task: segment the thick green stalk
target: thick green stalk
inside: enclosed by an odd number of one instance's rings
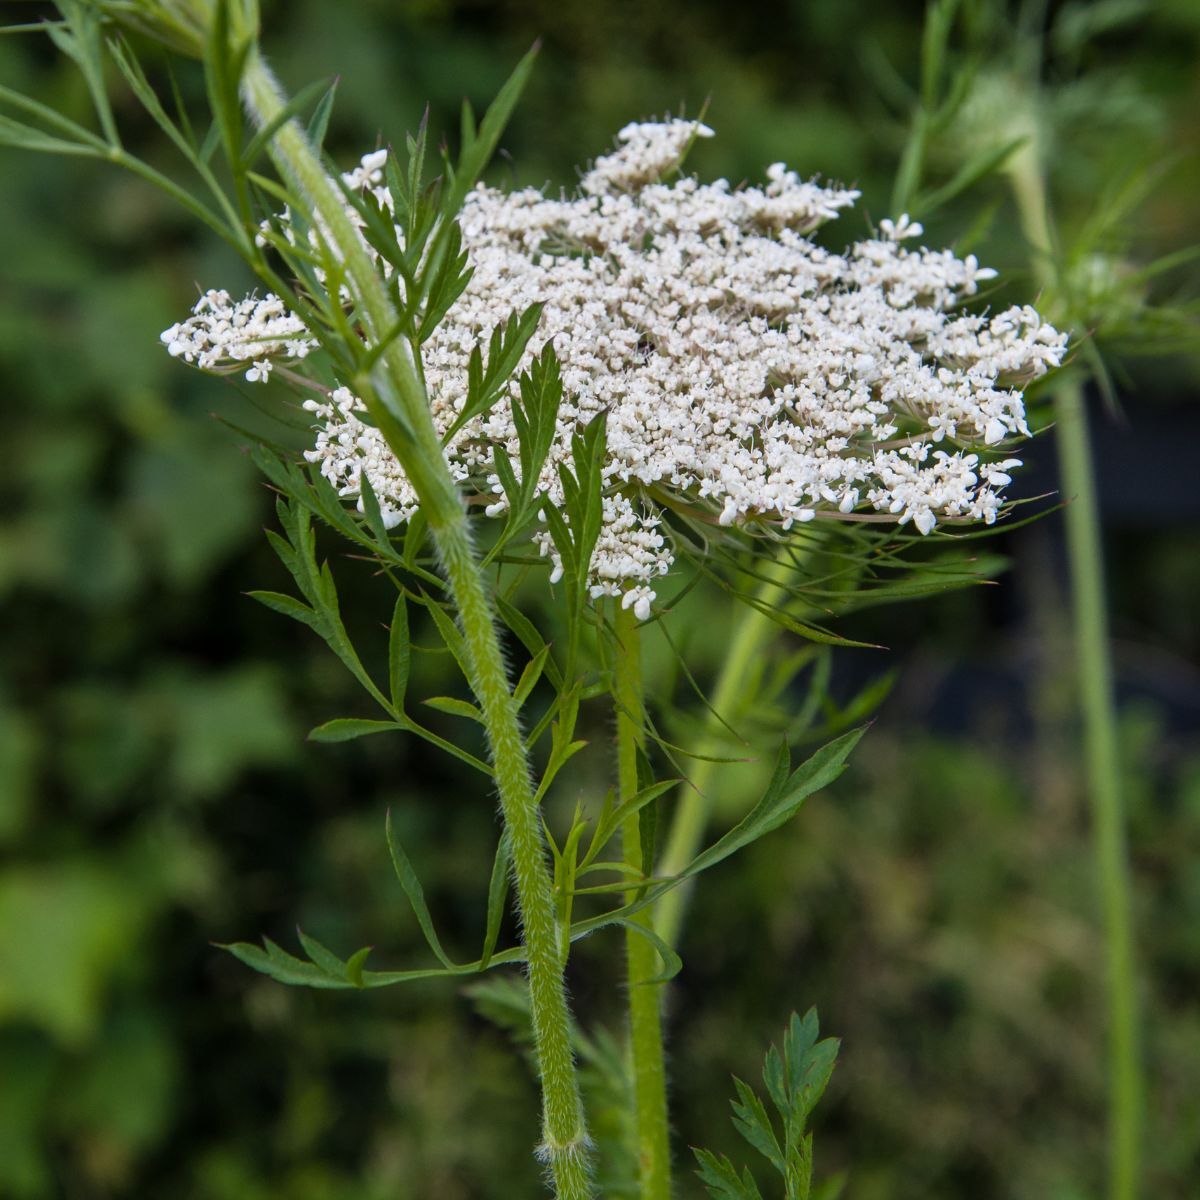
[[[538,1152],[548,1165],[559,1200],[589,1200],[589,1146],[571,1046],[562,959],[556,932],[552,885],[538,810],[488,589],[472,545],[463,503],[445,463],[411,345],[403,337],[393,338],[382,358],[383,371],[370,381],[377,391],[386,390],[383,430],[417,492],[439,554],[462,627],[474,687],[489,738],[501,808],[510,837],[514,875],[526,950],[534,1034],[543,1098],[543,1140]],[[361,237],[346,213],[343,199],[296,121],[287,121],[272,138],[272,152],[279,168],[310,204],[333,253],[339,257],[358,314],[369,340],[378,341],[395,327],[397,315]],[[287,100],[255,50],[246,62],[243,95],[254,118],[264,126],[283,110]]]
[[[663,876],[678,874],[697,856],[711,816],[713,803],[709,790],[718,764],[711,760],[720,755],[727,732],[717,717],[709,713],[700,742],[694,749],[698,753],[687,784],[680,791],[665,846],[657,868]],[[713,711],[725,719],[735,709],[753,665],[779,626],[757,607],[737,601],[737,619],[733,637],[720,669],[711,702]],[[668,892],[654,907],[654,928],[671,947],[678,943],[692,885],[690,880]],[[771,561],[755,597],[767,609],[781,602],[785,594],[780,581],[795,570],[794,559],[784,558]]]
[[[631,1048],[635,1090],[640,1190],[641,1200],[669,1200],[671,1192],[669,1133],[666,1091],[666,1076],[661,1017],[662,984],[655,981],[663,974],[657,952],[649,938],[633,929],[626,930],[627,974]],[[639,790],[637,758],[643,730],[640,631],[632,610],[617,608],[614,689],[616,712],[619,792],[621,802],[633,797]],[[639,814],[627,817],[622,830],[624,862],[640,874],[651,874],[654,864],[643,861]],[[630,918],[648,929],[653,927],[649,908]],[[639,897],[635,888],[625,897],[632,902]]]
[[[1110,1200],[1134,1200],[1139,1194],[1140,1162],[1144,1087],[1140,1055],[1136,965],[1133,942],[1133,892],[1126,835],[1117,719],[1106,612],[1100,522],[1091,460],[1083,388],[1076,378],[1067,377],[1054,392],[1058,455],[1064,498],[1080,703],[1082,712],[1094,849],[1106,946],[1108,1025]],[[1027,148],[1012,165],[1012,182],[1034,259],[1035,273],[1047,289],[1053,288],[1052,237],[1045,186],[1035,149]]]
[[[591,1195],[588,1140],[570,1040],[569,1022],[551,882],[548,870],[539,809],[535,803],[516,710],[497,640],[492,606],[467,534],[466,521],[440,529],[431,525],[460,615],[463,633],[475,679],[475,688],[490,739],[496,779],[509,838],[526,951],[533,1029],[543,1093],[543,1140],[539,1152],[552,1172],[559,1200],[580,1200]]]

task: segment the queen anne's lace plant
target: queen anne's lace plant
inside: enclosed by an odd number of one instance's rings
[[[988,316],[960,312],[958,306],[996,273],[946,250],[908,248],[923,228],[904,217],[836,255],[807,236],[856,200],[859,193],[806,182],[779,163],[768,168],[766,187],[739,187],[675,175],[691,140],[712,134],[695,120],[627,125],[614,153],[598,158],[573,197],[476,187],[467,197],[459,221],[473,274],[466,289],[422,349],[435,426],[445,434],[466,402],[469,354],[512,314],[538,301],[545,307],[521,368],[552,341],[565,389],[554,442],[538,483],[554,504],[563,500],[558,466],[570,461],[572,435],[603,412],[607,429],[602,530],[589,567],[592,596],[617,595],[643,619],[674,556],[660,516],[662,507],[682,502],[724,525],[767,522],[782,529],[815,519],[896,521],[928,534],[939,521],[995,521],[1015,458],[1002,456],[1013,439],[1028,435],[1020,388],[1062,361],[1067,339],[1026,305]],[[224,292],[208,292],[190,318],[162,335],[171,352],[208,369],[248,364],[247,379],[267,379],[273,360],[301,358],[315,345],[275,296],[232,302]],[[318,420],[316,447],[307,455],[346,498],[358,497],[365,474],[390,526],[416,512],[418,498],[378,430],[361,420],[363,405],[346,387],[305,405]],[[487,516],[502,517],[508,504],[493,465],[494,448],[503,445],[515,467],[520,458],[511,407],[517,384],[489,412],[466,423],[444,447],[454,477],[485,492]],[[376,151],[342,179],[391,207],[382,174],[387,152]],[[542,525],[532,537],[562,571],[549,531]]]

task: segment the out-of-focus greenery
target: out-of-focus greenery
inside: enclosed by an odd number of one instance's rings
[[[0,162],[0,355],[7,448],[0,571],[0,1195],[217,1200],[535,1196],[539,1177],[525,1150],[536,1118],[534,1088],[505,1036],[446,984],[354,996],[293,992],[253,976],[209,944],[265,933],[287,943],[293,921],[339,947],[375,941],[389,962],[423,962],[421,943],[392,876],[381,832],[389,804],[443,926],[475,937],[496,820],[478,783],[400,738],[310,747],[303,731],[358,704],[340,668],[316,640],[241,595],[284,583],[259,531],[273,520],[269,495],[221,417],[248,421],[239,391],[179,369],[156,339],[204,287],[241,278],[229,257],[141,184],[97,167],[5,152]],[[1016,569],[996,588],[872,614],[847,631],[890,646],[890,652],[841,651],[833,685],[849,695],[865,675],[899,663],[902,677],[850,773],[787,828],[700,885],[669,1020],[680,1163],[689,1142],[733,1153],[728,1074],[749,1075],[790,1011],[816,1004],[843,1054],[817,1123],[818,1173],[848,1171],[848,1198],[1096,1196],[1103,1156],[1101,964],[1074,733],[1055,521],[1006,536]],[[434,129],[453,129],[459,95],[486,101],[535,35],[546,46],[495,177],[562,184],[630,118],[703,106],[719,137],[696,148],[697,171],[753,179],[772,160],[859,183],[868,216],[886,215],[916,70],[922,11],[850,0],[749,5],[358,0],[338,6],[309,1],[266,9],[275,65],[289,85],[341,74],[330,148],[346,160],[414,125],[428,99]],[[1200,1190],[1200,747],[1188,733],[1200,716],[1200,509],[1187,486],[1168,491],[1174,504],[1117,507],[1124,493],[1150,499],[1169,484],[1147,468],[1134,488],[1119,460],[1100,480],[1110,508],[1114,617],[1123,696],[1150,1079],[1148,1195],[1183,1200]],[[1200,16],[1190,2],[1111,3],[1051,6],[1048,48],[1058,124],[1055,196],[1065,228],[1079,227],[1103,190],[1156,160],[1169,163],[1138,207],[1138,242],[1090,265],[1104,277],[1197,240]],[[1180,355],[1118,370],[1117,390],[1127,426],[1198,436],[1196,359]],[[973,224],[975,249],[1022,293],[1029,263],[1002,182],[986,183],[929,222],[931,243]],[[40,39],[0,39],[0,80],[83,117],[83,85]],[[612,1022],[616,984],[584,946],[573,983],[578,1010]],[[348,619],[367,634],[386,618],[368,568],[347,562],[341,578]],[[705,632],[726,615],[721,597],[695,596],[693,646],[702,672],[720,647]],[[126,99],[128,136],[158,158],[158,137]],[[963,32],[988,42],[984,5],[966,5]],[[722,795],[728,817],[744,799],[732,774]],[[946,144],[932,148],[934,173],[953,170]],[[999,56],[982,64],[996,81],[1014,66]]]

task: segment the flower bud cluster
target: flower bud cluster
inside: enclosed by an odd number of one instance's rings
[[[737,187],[676,174],[689,143],[712,132],[698,122],[677,120],[626,126],[613,153],[598,158],[572,197],[477,187],[466,199],[459,221],[473,274],[464,292],[421,350],[435,426],[447,432],[466,401],[469,356],[510,314],[538,301],[543,312],[520,369],[552,342],[565,386],[555,441],[538,482],[552,503],[563,502],[558,467],[570,464],[571,435],[602,413],[607,425],[603,527],[589,570],[593,595],[615,595],[644,618],[673,557],[661,511],[677,505],[722,525],[771,525],[782,530],[814,520],[894,520],[928,534],[939,522],[995,521],[1015,458],[1002,456],[1014,440],[1028,435],[1020,388],[1062,362],[1067,339],[1026,306],[988,315],[965,314],[958,307],[996,274],[968,256],[918,246],[923,227],[907,219],[880,222],[879,233],[834,254],[808,235],[855,202],[859,193],[802,180],[779,163],[768,168],[765,187]],[[390,525],[409,518],[418,499],[378,431],[361,419],[361,404],[345,388],[307,406],[321,422],[310,458],[347,498],[357,496],[365,473]],[[499,445],[520,462],[511,402],[519,396],[515,380],[494,407],[459,430],[444,449],[454,476],[488,494],[487,515],[501,517],[508,506],[492,460]],[[379,150],[346,178],[390,205]],[[209,367],[222,356],[215,343],[207,361],[192,349],[201,334],[187,322],[164,335],[174,352]],[[561,571],[549,531],[542,525],[533,539]],[[298,338],[279,351],[299,357]]]

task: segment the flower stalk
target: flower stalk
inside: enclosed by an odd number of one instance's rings
[[[626,932],[627,977],[631,1051],[635,1094],[638,1162],[641,1200],[669,1200],[671,1189],[670,1155],[665,1062],[661,1016],[662,970],[654,943],[633,924],[653,930],[652,910],[648,908],[632,916]],[[616,636],[613,695],[616,707],[619,801],[624,803],[639,792],[638,755],[643,737],[643,708],[639,622],[631,609],[618,607],[615,620]],[[651,875],[654,863],[644,860],[640,812],[626,818],[622,830],[623,860],[635,875]],[[640,889],[632,888],[625,898],[630,902],[638,900]]]
[[[1118,726],[1105,599],[1103,556],[1096,489],[1089,444],[1085,397],[1079,377],[1070,375],[1058,382],[1053,391],[1060,476],[1066,503],[1065,514],[1079,701],[1082,712],[1087,785],[1092,814],[1092,835],[1106,951],[1106,987],[1108,1016],[1109,1200],[1137,1200],[1139,1185],[1144,1094],[1140,1048],[1136,961],[1133,940],[1133,895],[1122,790]],[[1054,287],[1053,236],[1044,178],[1035,145],[1016,156],[1009,174],[1033,258],[1034,274],[1046,289]]]
[[[472,544],[464,505],[444,461],[412,345],[404,337],[392,337],[362,392],[419,497],[458,612],[475,690],[488,736],[501,808],[510,837],[514,877],[526,951],[534,1038],[543,1099],[543,1139],[539,1152],[552,1178],[558,1200],[587,1200],[591,1195],[588,1141],[571,1045],[563,961],[556,934],[551,876],[527,759],[488,591]],[[281,172],[301,192],[324,227],[330,252],[338,258],[368,340],[379,342],[396,326],[397,315],[360,235],[348,217],[342,197],[297,122],[288,119],[273,134],[270,150]],[[265,128],[286,108],[286,98],[255,48],[247,58],[242,81],[243,98],[253,118]]]

